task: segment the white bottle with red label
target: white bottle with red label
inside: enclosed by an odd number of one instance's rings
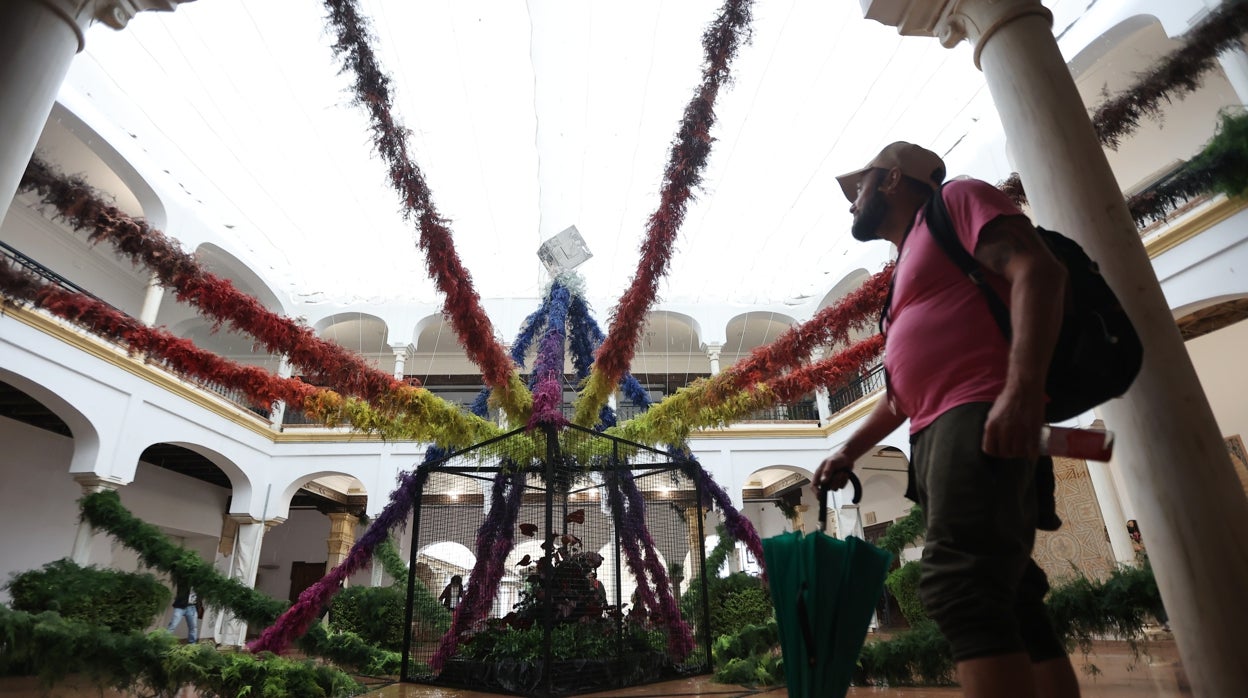
[[[1086,429],[1051,426],[1041,427],[1040,440],[1040,450],[1043,455],[1057,456],[1104,462],[1109,461],[1112,455],[1114,435],[1111,431],[1100,429]]]

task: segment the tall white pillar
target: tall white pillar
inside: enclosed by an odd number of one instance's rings
[[[0,218],[2,222],[73,58],[85,45],[85,31],[94,21],[101,21],[117,29],[122,29],[137,12],[149,9],[172,10],[183,0],[5,0],[0,6],[0,132]]]
[[[1126,529],[1126,517],[1123,512],[1121,498],[1110,469],[1112,464],[1093,461],[1086,461],[1090,479],[1102,516],[1115,560],[1121,564],[1135,564],[1135,556],[1129,535]],[[1091,428],[1104,428],[1103,422],[1098,419],[1092,423]]]
[[[232,556],[229,566],[229,573],[231,577],[245,586],[254,588],[257,575],[262,543],[266,530],[282,521],[270,520],[267,524],[246,515],[230,515],[238,524],[236,531]],[[246,644],[247,623],[227,612],[222,617],[216,625],[223,626],[217,636],[217,643],[221,645],[242,646]]]
[[[139,320],[147,326],[155,325],[158,315],[159,308],[163,298],[164,292],[164,288],[161,284],[157,275],[153,273],[149,278],[146,288],[145,298],[142,305]]]
[[[1240,533],[1248,523],[1248,500],[1243,496],[1217,426],[1129,212],[1054,37],[1051,13],[1036,0],[863,0],[869,16],[892,16],[903,33],[923,33],[918,21],[937,13],[934,32],[948,48],[967,38],[973,45],[975,63],[982,68],[1038,222],[1065,233],[1082,244],[1119,294],[1146,347],[1142,372],[1125,398],[1100,407],[1107,425],[1119,434],[1118,457],[1133,475],[1127,480],[1156,576],[1170,615],[1187,676],[1197,697],[1237,695],[1248,682],[1248,665],[1240,654],[1240,619],[1248,617],[1248,600],[1242,590],[1248,579],[1248,539]]]
[[[89,566],[92,562],[91,550],[96,539],[95,532],[92,526],[86,520],[80,520],[77,529],[71,552],[71,560],[81,566]],[[76,474],[73,479],[81,486],[83,496],[105,491],[116,490],[125,483],[119,480],[103,477],[93,474]]]

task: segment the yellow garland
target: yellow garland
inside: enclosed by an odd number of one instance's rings
[[[682,389],[632,420],[607,430],[608,434],[641,443],[660,444],[683,444],[694,429],[725,425],[738,421],[751,413],[775,405],[776,395],[767,385],[760,383],[747,390],[743,390],[714,405],[701,404],[708,382],[699,380],[686,389]]]
[[[574,404],[574,414],[572,420],[574,424],[587,428],[593,428],[598,422],[600,411],[607,402],[609,397],[614,390],[614,386],[597,368],[595,364],[580,394]]]
[[[500,408],[513,424],[527,424],[532,411],[533,401],[532,395],[520,377],[519,372],[513,369],[508,378],[506,385],[496,387],[491,391],[490,402],[491,406]]]
[[[332,391],[319,391],[304,401],[304,412],[328,426],[337,426],[347,422],[356,430],[378,434],[388,440],[403,440],[432,442],[445,448],[463,448],[499,435],[501,431],[492,423],[474,415],[469,415],[423,388],[405,386],[382,397],[377,408],[357,398],[344,399]]]

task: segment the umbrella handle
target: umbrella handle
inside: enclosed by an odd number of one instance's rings
[[[820,490],[819,505],[819,513],[818,518],[821,532],[826,528],[826,522],[828,507],[828,497],[830,490],[825,488]],[[857,504],[861,501],[862,495],[862,485],[860,480],[851,469],[847,469],[848,482],[853,488],[853,495],[851,501],[853,504]]]

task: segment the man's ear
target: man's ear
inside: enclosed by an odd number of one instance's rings
[[[883,193],[890,194],[895,193],[902,179],[902,174],[900,168],[891,168],[886,172],[877,189]]]

